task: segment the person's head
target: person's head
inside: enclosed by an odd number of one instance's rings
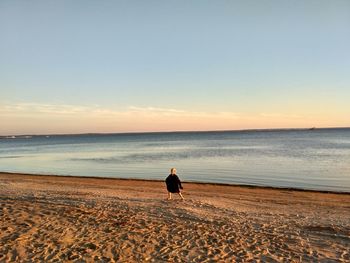
[[[175,175],[176,173],[176,168],[171,168],[170,173],[172,174],[170,175]]]

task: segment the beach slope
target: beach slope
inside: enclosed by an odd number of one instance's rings
[[[164,182],[31,175],[0,173],[0,262],[19,262],[30,261],[59,262],[63,261],[78,262],[244,262],[304,262],[350,262],[350,194],[323,193],[317,192],[204,184],[184,183],[184,195],[187,200],[181,201],[176,195],[172,201],[167,201]]]

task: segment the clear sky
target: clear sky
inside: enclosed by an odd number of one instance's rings
[[[82,133],[89,132],[116,132],[269,128],[350,126],[350,0],[308,1],[259,0],[253,1],[142,1],[31,1],[1,0],[0,8],[0,134]]]

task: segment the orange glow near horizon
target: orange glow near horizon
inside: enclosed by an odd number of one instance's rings
[[[59,134],[82,133],[106,133],[129,132],[150,132],[173,131],[190,131],[223,130],[260,129],[285,128],[330,127],[344,127],[349,126],[348,116],[344,114],[327,113],[309,114],[295,113],[291,114],[261,113],[206,112],[196,112],[171,109],[129,107],[127,110],[112,110],[95,107],[87,107],[63,105],[51,105],[23,104],[21,105],[2,107],[0,113],[0,120],[2,124],[0,130],[0,135],[39,134]]]

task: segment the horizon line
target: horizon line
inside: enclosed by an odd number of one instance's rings
[[[236,129],[230,130],[232,129],[218,130],[185,130],[163,131],[147,131],[141,132],[143,131],[117,132],[98,132],[76,133],[59,133],[37,134],[14,134],[0,135],[0,138],[7,137],[14,137],[35,136],[68,136],[91,135],[116,135],[139,134],[152,134],[175,133],[200,133],[223,132],[247,132],[252,131],[250,132],[257,131],[289,131],[293,130],[297,131],[308,130],[313,130],[336,129],[350,129],[350,127],[336,127],[305,127],[283,128],[266,128]]]

